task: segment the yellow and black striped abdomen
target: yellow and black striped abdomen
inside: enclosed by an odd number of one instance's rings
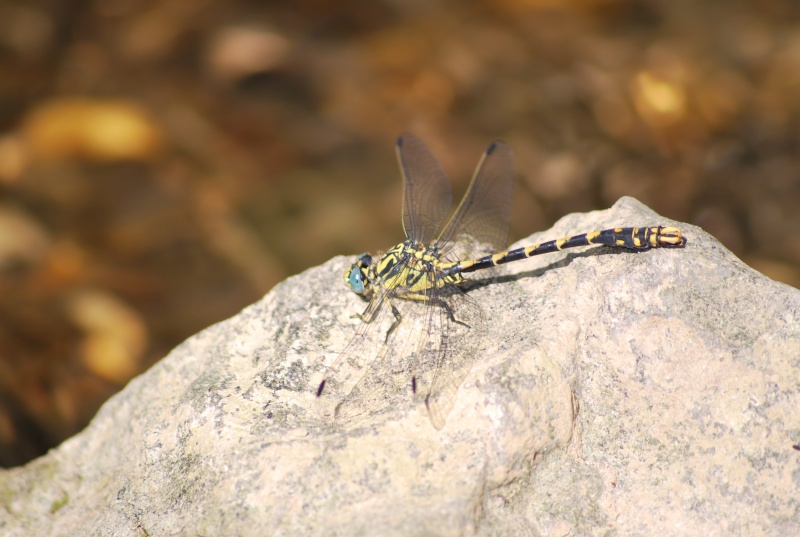
[[[592,232],[546,242],[527,247],[520,248],[483,257],[478,259],[468,260],[442,266],[444,274],[467,273],[535,256],[559,251],[580,246],[597,245],[638,250],[663,247],[679,247],[684,245],[685,241],[679,229],[674,227],[657,226],[653,227],[629,228],[615,228]]]

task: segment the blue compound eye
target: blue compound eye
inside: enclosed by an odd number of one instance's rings
[[[354,265],[351,269],[348,280],[348,285],[352,291],[358,294],[363,294],[365,290],[364,277],[361,269],[358,265]]]

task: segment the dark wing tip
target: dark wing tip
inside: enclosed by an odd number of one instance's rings
[[[486,151],[486,155],[490,155],[494,152],[499,148],[508,148],[508,146],[505,142],[498,140],[496,140],[490,144]]]
[[[316,395],[318,397],[320,397],[323,391],[326,381],[327,380],[322,380],[317,390]]]
[[[396,148],[399,149],[403,147],[408,141],[414,138],[414,136],[410,134],[406,133],[404,133],[399,136],[398,137],[396,141]]]

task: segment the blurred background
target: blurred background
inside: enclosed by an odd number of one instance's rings
[[[505,139],[515,151],[517,181],[512,241],[547,227],[566,213],[609,207],[622,195],[634,196],[665,216],[703,226],[743,260],[774,279],[800,287],[800,4],[793,0],[644,1],[624,0],[370,0],[267,2],[236,0],[0,0],[0,467],[27,462],[82,429],[105,400],[187,337],[251,304],[282,279],[337,255],[379,250],[401,241],[401,184],[392,145],[400,132],[413,132],[427,141],[451,177],[458,198],[484,149],[492,139]]]

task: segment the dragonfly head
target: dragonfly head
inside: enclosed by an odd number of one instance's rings
[[[344,273],[344,278],[347,285],[352,291],[361,296],[368,297],[371,293],[370,281],[367,274],[373,258],[367,254],[362,254],[357,257],[356,262],[351,265]]]

